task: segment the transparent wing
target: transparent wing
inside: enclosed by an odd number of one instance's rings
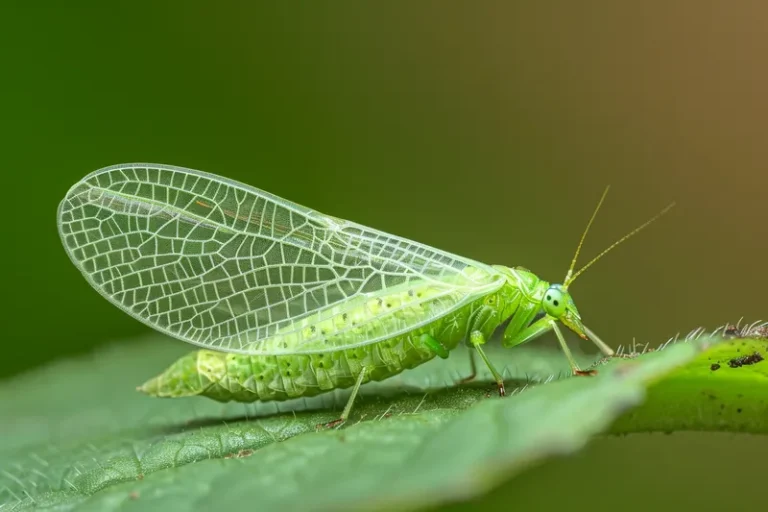
[[[390,321],[395,312],[371,314],[364,321],[380,325],[376,330],[357,325],[358,332],[376,333],[362,339],[347,336],[339,349],[379,341],[422,325],[500,287],[502,277],[492,267],[340,219],[330,217],[249,186],[222,177],[188,169],[154,164],[125,164],[102,169],[91,174],[71,188],[59,206],[58,225],[62,241],[71,258],[94,288],[117,306],[157,330],[198,345],[225,351],[247,353],[281,352],[267,340],[293,335],[285,352],[310,352],[316,350],[318,339],[301,328],[309,321],[323,321],[350,306],[410,286],[432,286],[427,314]]]

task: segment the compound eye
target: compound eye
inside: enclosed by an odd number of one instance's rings
[[[544,296],[543,305],[545,312],[550,315],[556,317],[560,317],[565,311],[566,300],[562,291],[556,288],[549,288]]]

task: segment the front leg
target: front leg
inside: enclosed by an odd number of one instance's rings
[[[568,360],[573,375],[593,375],[597,373],[594,369],[585,371],[580,369],[567,345],[563,335],[554,319],[548,316],[545,316],[528,327],[509,337],[505,336],[502,343],[504,347],[508,348],[528,342],[546,333],[551,330],[554,330],[560,345]]]

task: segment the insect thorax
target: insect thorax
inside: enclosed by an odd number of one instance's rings
[[[500,289],[484,298],[483,304],[485,311],[478,312],[474,328],[481,331],[488,337],[497,326],[506,320],[511,319],[505,335],[510,336],[527,326],[542,313],[542,300],[550,284],[531,272],[521,267],[515,268],[500,266],[493,266],[507,278],[506,282]]]

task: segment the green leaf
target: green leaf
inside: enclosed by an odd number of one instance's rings
[[[649,388],[647,401],[639,407],[621,417],[612,427],[611,432],[619,433],[663,431],[668,432],[683,430],[696,431],[725,431],[759,433],[768,433],[768,355],[768,336],[762,333],[761,339],[736,338],[727,343],[721,343],[702,354],[690,363]]]
[[[0,389],[4,420],[0,425],[0,499],[9,510],[51,506],[60,509],[96,510],[239,509],[369,510],[393,508],[412,509],[479,494],[543,457],[579,450],[593,434],[606,430],[620,413],[642,402],[648,383],[664,397],[664,386],[687,369],[679,370],[666,380],[658,379],[694,359],[708,343],[703,339],[682,342],[629,360],[615,359],[599,366],[598,377],[570,378],[539,385],[550,377],[566,375],[567,366],[560,352],[533,345],[507,350],[489,348],[512,382],[528,386],[501,400],[484,374],[474,386],[449,387],[467,373],[466,353],[460,351],[446,361],[438,360],[389,380],[365,386],[350,422],[342,430],[315,430],[317,425],[337,418],[347,392],[279,404],[221,404],[201,398],[161,400],[135,393],[135,386],[170,363],[185,347],[154,338],[116,346],[87,358],[59,363],[4,383]],[[675,408],[670,398],[664,408],[624,419],[624,431],[655,428],[645,417]],[[696,359],[699,370],[703,359],[734,343],[724,343]],[[679,412],[688,396],[682,387],[675,394]],[[746,366],[713,375],[734,375]],[[678,412],[678,425],[688,416]]]

